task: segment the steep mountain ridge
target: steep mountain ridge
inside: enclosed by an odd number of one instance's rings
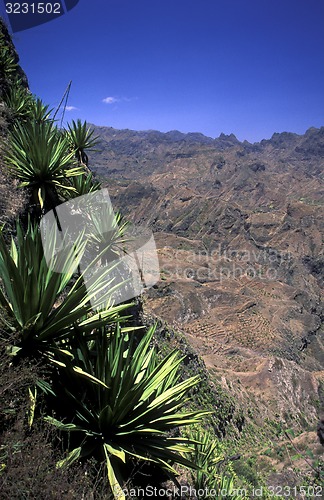
[[[283,132],[259,143],[240,142],[232,135],[213,139],[195,134],[119,131],[111,128],[93,127],[100,138],[99,152],[93,154],[92,160],[98,175],[105,178],[114,205],[135,222],[149,225],[154,231],[160,259],[161,281],[149,291],[144,302],[145,309],[168,322],[182,332],[202,357],[214,378],[236,397],[245,401],[245,407],[253,406],[260,414],[260,419],[269,418],[300,429],[314,426],[316,419],[322,412],[319,393],[324,373],[323,286],[323,243],[324,200],[323,173],[324,128],[311,128],[303,135]],[[290,394],[300,394],[293,399]]]
[[[185,140],[170,141],[166,134],[151,132],[135,132],[119,131],[108,129],[108,135],[122,141],[124,153],[118,151],[118,160],[113,160],[112,155],[117,154],[115,139],[108,141],[105,128],[95,128],[96,133],[100,133],[102,152],[93,157],[96,172],[109,176],[109,187],[116,204],[137,222],[149,224],[156,233],[164,233],[188,240],[188,247],[194,241],[194,252],[205,252],[210,256],[221,244],[223,253],[231,254],[231,260],[254,265],[274,266],[278,279],[290,286],[299,286],[319,297],[323,276],[322,262],[323,258],[322,236],[323,228],[323,166],[320,152],[324,145],[324,129],[311,129],[302,136],[295,134],[274,134],[270,140],[253,145],[253,151],[245,151],[252,146],[236,142],[219,156],[219,149],[207,147],[204,141],[194,150],[187,133]],[[150,153],[156,155],[155,164],[148,159],[141,165],[138,158],[146,154],[152,139],[152,135],[163,136],[166,142],[160,141]],[[107,162],[104,168],[100,162],[104,156]],[[249,256],[239,256],[238,249]],[[174,149],[188,152],[181,154]],[[127,168],[131,161],[134,168]],[[305,271],[310,275],[304,280]]]

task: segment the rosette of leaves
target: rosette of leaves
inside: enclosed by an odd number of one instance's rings
[[[4,83],[6,88],[10,82],[12,83],[17,80],[17,72],[18,66],[14,54],[12,50],[6,42],[4,34],[1,31],[1,25],[0,28],[0,81]]]
[[[44,211],[52,208],[59,203],[59,190],[65,190],[74,191],[73,187],[68,185],[66,180],[74,176],[80,175],[83,171],[81,167],[74,164],[74,154],[70,151],[66,137],[58,132],[52,121],[48,120],[39,121],[33,120],[27,124],[16,124],[12,131],[10,139],[10,148],[6,156],[8,166],[13,173],[21,182],[20,186],[30,188],[32,193],[33,202],[35,203]]]
[[[31,118],[34,122],[39,124],[48,121],[53,121],[51,118],[51,114],[53,110],[54,109],[49,109],[49,105],[45,104],[44,103],[41,99],[37,98],[33,98],[32,100],[31,109]]]
[[[45,419],[61,430],[77,434],[79,442],[57,466],[61,467],[66,466],[83,457],[92,456],[105,463],[110,487],[116,498],[125,499],[123,488],[128,478],[130,464],[134,465],[134,461],[150,463],[166,472],[173,480],[177,474],[175,464],[187,467],[195,467],[194,463],[184,456],[189,450],[191,442],[188,438],[170,436],[169,431],[199,422],[207,412],[201,411],[186,411],[184,408],[189,390],[198,383],[198,376],[181,381],[179,367],[183,359],[174,351],[161,361],[157,359],[156,352],[152,345],[153,328],[145,332],[139,341],[136,334],[123,331],[117,323],[115,332],[108,334],[103,328],[95,339],[90,342],[83,337],[77,337],[78,347],[73,351],[74,357],[71,367],[75,364],[91,376],[80,385],[76,380],[77,374],[67,366],[63,371],[61,379],[67,400],[63,408],[74,408],[69,423],[52,417]]]
[[[70,184],[74,189],[68,193],[67,199],[75,198],[81,196],[101,190],[101,183],[95,180],[92,173],[88,173],[83,172],[82,174],[75,176],[71,177]]]
[[[129,238],[126,233],[129,224],[120,212],[114,213],[106,209],[106,211],[100,213],[94,209],[90,215],[92,231],[88,236],[89,242],[96,250],[98,255],[100,255],[102,262],[106,264],[115,260],[124,255],[124,248]]]
[[[27,89],[23,87],[20,81],[15,82],[17,83],[12,84],[4,94],[4,101],[10,110],[12,119],[22,122],[26,122],[31,119],[31,113],[33,101],[33,96]]]
[[[67,137],[69,141],[71,148],[78,163],[88,167],[88,157],[86,151],[93,151],[95,147],[98,143],[98,137],[94,137],[94,131],[89,128],[86,121],[82,123],[79,118],[76,123],[74,120],[68,126]]]
[[[18,222],[16,242],[12,236],[10,248],[6,245],[2,232],[0,234],[0,309],[5,328],[1,329],[3,335],[10,339],[10,333],[15,332],[16,343],[12,348],[12,354],[24,357],[32,357],[42,355],[55,359],[62,349],[67,353],[65,345],[77,327],[84,332],[89,332],[105,324],[113,322],[120,318],[120,313],[127,305],[109,306],[110,290],[105,279],[105,273],[101,273],[99,277],[86,286],[81,275],[76,278],[75,273],[83,254],[86,242],[82,234],[76,240],[74,246],[62,253],[55,254],[56,242],[56,233],[53,229],[48,235],[49,240],[53,246],[53,260],[50,267],[46,263],[39,227],[29,221],[26,235]],[[104,286],[107,307],[100,311],[94,312],[91,301]],[[63,269],[62,273],[55,272],[55,269]]]
[[[221,443],[213,437],[210,432],[195,430],[189,431],[189,438],[193,441],[193,446],[187,456],[191,460],[196,464],[198,469],[191,471],[191,477],[193,484],[193,489],[198,492],[203,492],[200,496],[198,493],[198,499],[212,498],[220,500],[225,499],[244,500],[244,497],[240,493],[239,489],[234,486],[235,477],[231,468],[226,472],[220,471],[220,467],[229,459],[225,459]]]

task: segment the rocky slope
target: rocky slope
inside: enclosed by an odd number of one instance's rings
[[[17,189],[18,183],[9,175],[8,170],[4,164],[4,158],[7,146],[7,138],[8,128],[12,120],[11,112],[3,102],[3,94],[8,91],[12,83],[4,73],[0,67],[0,225],[11,223],[16,218],[23,207],[25,202],[25,197],[21,190]],[[7,28],[2,18],[0,18],[0,41],[1,49],[5,49],[13,59],[15,63],[19,63],[19,57],[13,44]],[[26,88],[28,87],[28,81],[26,76],[22,69],[18,64],[16,68],[12,73],[11,78],[16,78],[20,79],[21,85]]]
[[[323,180],[324,129],[311,128],[303,135],[288,133],[274,134],[272,138],[256,144],[241,143],[232,135],[213,139],[197,134],[121,131],[103,127],[93,127],[100,138],[99,151],[91,156],[97,173],[105,179],[115,206],[137,223],[148,225],[153,229],[159,252],[162,279],[143,299],[146,310],[167,321],[186,335],[187,339],[203,358],[213,377],[247,409],[253,407],[261,426],[265,419],[277,421],[285,428],[292,426],[299,430],[314,431],[323,407],[321,388],[324,372],[323,281],[323,223],[324,219]]]
[[[115,203],[138,223],[148,224],[154,231],[160,251],[162,279],[159,285],[150,295],[149,301],[152,309],[164,316],[163,310],[168,311],[168,320],[196,330],[200,328],[218,341],[224,338],[245,347],[252,347],[267,353],[275,353],[298,362],[312,370],[323,370],[323,359],[321,329],[323,312],[321,298],[321,290],[323,283],[323,173],[324,129],[311,129],[303,136],[288,133],[276,134],[269,140],[257,144],[239,143],[234,136],[222,136],[215,140],[196,134],[118,131],[112,129],[96,128],[101,137],[101,152],[93,158],[96,171],[109,178],[108,186]]]

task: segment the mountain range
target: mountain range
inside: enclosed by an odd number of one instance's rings
[[[284,428],[292,427],[300,438],[317,449],[316,422],[323,414],[324,391],[323,266],[323,247],[324,195],[323,180],[324,128],[311,128],[302,135],[286,132],[273,134],[271,139],[252,144],[238,141],[234,135],[221,135],[215,139],[196,133],[118,130],[112,128],[92,126],[100,140],[96,151],[91,154],[92,167],[108,189],[114,205],[133,222],[149,226],[154,232],[160,258],[161,280],[144,297],[144,311],[166,322],[181,333],[203,359],[213,379],[241,403],[247,429],[253,422],[264,428],[264,421],[277,422]],[[280,461],[275,466],[285,480],[285,468]]]

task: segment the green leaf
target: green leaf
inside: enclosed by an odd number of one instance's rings
[[[142,461],[151,461],[172,475],[176,474],[174,464],[195,468],[194,462],[183,455],[192,449],[192,440],[179,437],[172,439],[168,438],[168,432],[179,427],[199,423],[205,415],[211,413],[206,411],[183,411],[188,391],[198,382],[197,376],[178,383],[181,360],[175,351],[159,362],[151,342],[154,328],[142,333],[140,340],[136,337],[140,332],[122,331],[118,322],[113,332],[103,327],[90,337],[84,334],[74,336],[73,360],[62,369],[62,384],[75,412],[71,431],[76,425],[83,435],[82,442],[82,452],[84,457],[87,453],[105,454],[108,477],[112,490],[121,494],[122,486],[127,479],[125,465],[129,456]],[[83,376],[82,384],[76,379]],[[68,426],[60,429],[68,431]]]
[[[68,454],[66,458],[57,462],[56,467],[58,468],[62,468],[67,467],[73,463],[80,458],[82,449],[81,447],[77,447]]]
[[[118,481],[113,467],[109,456],[109,450],[107,444],[104,444],[104,449],[106,460],[106,464],[109,483],[113,494],[115,499],[123,500],[127,500],[123,490],[122,486],[119,481]]]

